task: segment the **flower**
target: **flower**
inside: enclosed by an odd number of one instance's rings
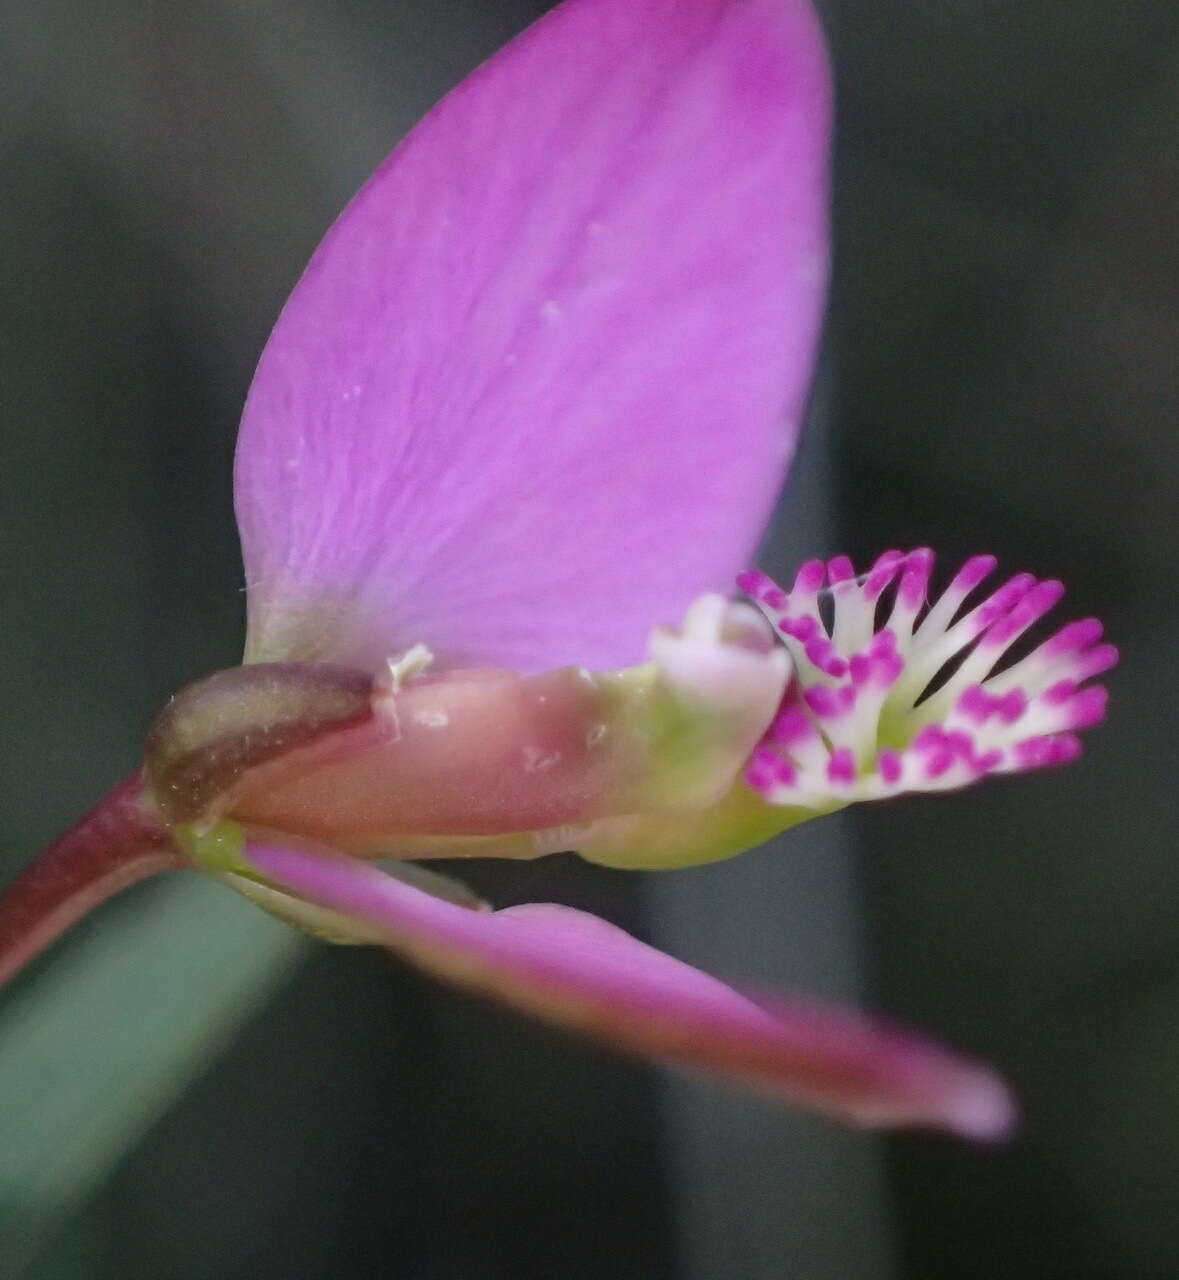
[[[1081,753],[1076,731],[1100,722],[1105,713],[1106,689],[1082,683],[1114,666],[1119,655],[1112,645],[1100,643],[1104,629],[1096,618],[1070,623],[1016,663],[1003,664],[1013,645],[1061,599],[1063,584],[1019,573],[967,610],[966,603],[997,566],[993,556],[975,556],[963,566],[934,605],[926,606],[933,552],[923,548],[911,554],[888,551],[859,579],[846,557],[803,565],[789,596],[762,574],[743,574],[740,583],[756,598],[793,655],[797,677],[749,767],[749,784],[770,803],[827,811],[853,801],[880,798],[905,792],[957,788],[987,776],[1065,763]],[[817,605],[826,580],[834,619],[828,632]],[[877,628],[874,621],[890,587],[895,587],[884,626]]]
[[[250,607],[244,665],[197,682],[171,701],[150,733],[144,770],[55,845],[0,900],[0,977],[109,892],[165,865],[199,867],[291,922],[336,941],[383,945],[437,975],[634,1051],[714,1069],[862,1124],[922,1123],[985,1139],[1003,1134],[1014,1114],[1005,1087],[984,1067],[856,1016],[744,995],[586,914],[547,904],[490,911],[460,886],[409,861],[441,855],[533,857],[565,848],[614,866],[678,866],[730,856],[798,822],[856,799],[952,785],[1073,755],[1073,730],[1097,718],[1101,693],[1077,687],[1114,661],[1093,622],[1077,623],[1004,671],[994,665],[1059,592],[1021,577],[957,618],[992,563],[974,559],[925,612],[930,554],[889,552],[860,580],[845,559],[805,566],[788,596],[759,574],[741,580],[759,610],[723,595],[752,553],[790,458],[804,406],[823,298],[829,85],[821,32],[805,0],[566,0],[452,92],[387,160],[328,233],[280,317],[247,397],[234,477]]]
[[[789,595],[762,572],[742,572],[737,582],[759,605],[791,657],[791,677],[742,774],[722,795],[677,814],[633,815],[599,821],[583,835],[578,851],[594,861],[625,867],[685,866],[737,853],[799,823],[857,802],[913,792],[957,789],[990,776],[1068,763],[1082,750],[1077,733],[1105,717],[1106,689],[1084,683],[1114,666],[1119,657],[1096,618],[1071,622],[1015,662],[1012,651],[1063,596],[1063,584],[1021,572],[983,596],[983,585],[998,565],[991,555],[970,558],[933,603],[927,599],[934,553],[924,548],[908,553],[888,550],[860,577],[846,556],[802,565]]]

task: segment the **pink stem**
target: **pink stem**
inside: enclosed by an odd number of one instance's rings
[[[34,862],[0,892],[0,987],[19,972],[24,966],[79,919],[123,889],[161,871],[179,868],[187,864],[171,842],[169,830],[144,803],[144,788],[139,774],[129,777],[75,825],[40,853]]]

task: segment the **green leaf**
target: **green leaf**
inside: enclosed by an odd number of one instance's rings
[[[69,1215],[79,1208],[193,1079],[209,1067],[294,970],[305,947],[300,936],[217,885],[192,875],[148,886],[111,916],[104,912],[82,936],[51,959],[43,971],[0,1000],[0,1275],[15,1280]]]

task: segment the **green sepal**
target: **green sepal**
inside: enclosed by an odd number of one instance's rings
[[[816,810],[768,804],[742,781],[738,781],[719,802],[697,808],[657,811],[603,819],[591,825],[576,846],[580,857],[595,863],[625,870],[659,870],[684,868],[724,860],[744,852],[809,819],[820,816]]]
[[[257,873],[248,862],[245,851],[245,831],[239,824],[228,820],[222,820],[207,828],[197,824],[179,824],[173,829],[176,840],[200,868],[214,874],[228,873],[258,879]]]

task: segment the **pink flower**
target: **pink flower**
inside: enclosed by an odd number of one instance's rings
[[[338,940],[383,945],[436,975],[631,1050],[716,1070],[864,1124],[923,1123],[986,1139],[1004,1133],[1014,1114],[1006,1090],[987,1069],[854,1016],[743,995],[590,916],[551,904],[488,911],[461,888],[406,861],[440,855],[532,857],[570,847],[609,865],[666,867],[730,856],[800,821],[859,799],[960,785],[982,776],[1071,758],[1077,729],[1100,718],[1103,692],[1079,686],[1116,659],[1094,622],[1075,623],[1004,671],[1004,653],[1060,593],[1023,575],[970,608],[992,561],[975,558],[928,609],[929,552],[888,553],[861,579],[844,559],[805,566],[789,595],[757,573],[741,579],[760,611],[722,596],[753,552],[792,453],[804,407],[824,292],[829,83],[820,30],[804,0],[566,0],[457,88],[386,161],[329,232],[278,321],[251,388],[239,439],[235,482],[250,605],[245,664],[182,691],[152,730],[144,771],[49,851],[0,903],[0,975],[110,891],[165,864],[200,867],[292,922]]]

